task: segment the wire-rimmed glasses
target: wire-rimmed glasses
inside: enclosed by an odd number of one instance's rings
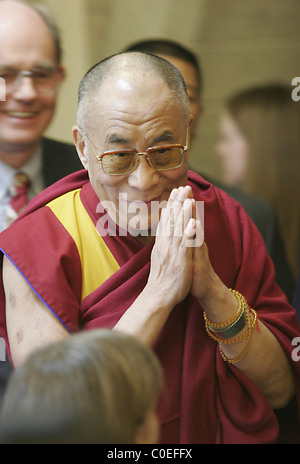
[[[185,152],[188,150],[188,130],[187,128],[186,145],[174,144],[151,147],[144,152],[138,152],[138,150],[130,149],[107,151],[99,155],[97,153],[95,148],[86,135],[85,138],[90,148],[96,157],[101,163],[102,169],[105,174],[116,176],[117,175],[126,175],[132,173],[138,165],[140,156],[146,156],[149,163],[156,171],[164,171],[176,169],[183,165]]]

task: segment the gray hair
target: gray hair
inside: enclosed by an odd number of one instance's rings
[[[143,52],[124,52],[106,58],[95,65],[86,73],[81,82],[79,87],[77,120],[80,128],[85,132],[85,123],[91,111],[92,105],[96,97],[102,83],[108,78],[120,72],[124,65],[124,57],[127,61],[130,66],[134,65],[136,70],[149,71],[162,78],[179,103],[182,107],[188,121],[190,114],[189,100],[185,83],[181,74],[177,68],[168,61],[158,56]]]
[[[155,406],[163,387],[163,378],[162,369],[157,357],[152,350],[133,337],[123,333],[106,329],[97,329],[78,333],[57,343],[53,343],[36,350],[13,374],[8,386],[0,417],[0,443],[71,443],[96,443],[125,444],[133,443],[137,429],[144,422],[147,412]]]

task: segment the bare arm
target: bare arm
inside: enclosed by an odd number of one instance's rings
[[[3,278],[6,301],[6,318],[8,335],[13,363],[16,367],[35,349],[50,342],[54,342],[69,336],[68,332],[52,313],[36,295],[12,263],[4,256],[3,267]]]

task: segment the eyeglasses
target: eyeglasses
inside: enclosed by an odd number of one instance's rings
[[[188,142],[188,130],[187,128],[186,142],[185,146],[178,144],[150,147],[144,152],[139,152],[136,150],[128,149],[111,151],[107,151],[100,155],[97,154],[95,148],[86,135],[85,138],[90,148],[96,157],[101,163],[102,169],[104,173],[113,176],[130,174],[135,170],[139,162],[139,156],[146,156],[147,160],[151,167],[157,171],[164,171],[177,169],[183,165],[185,152],[188,150],[187,140]]]
[[[35,88],[38,92],[51,94],[56,92],[62,76],[63,76],[63,72],[55,67],[43,67],[34,69],[30,71],[26,70],[20,70],[15,68],[0,66],[0,78],[4,79],[5,85],[5,89],[7,94],[12,92],[19,86],[21,82],[23,77],[28,77],[33,80],[33,84]]]

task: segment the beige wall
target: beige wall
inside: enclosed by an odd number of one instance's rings
[[[71,128],[76,119],[77,85],[85,71],[97,61],[124,48],[128,44],[136,40],[153,37],[167,37],[181,42],[192,48],[201,60],[204,72],[205,87],[204,92],[205,112],[199,125],[199,131],[191,152],[191,165],[202,172],[219,177],[219,163],[213,152],[213,147],[217,132],[217,124],[224,97],[236,89],[259,82],[278,79],[291,85],[292,78],[300,75],[300,15],[299,0],[91,0],[39,0],[51,9],[56,16],[62,32],[65,54],[65,63],[68,73],[68,77],[62,88],[56,118],[48,132],[49,135],[67,141],[71,140]]]

